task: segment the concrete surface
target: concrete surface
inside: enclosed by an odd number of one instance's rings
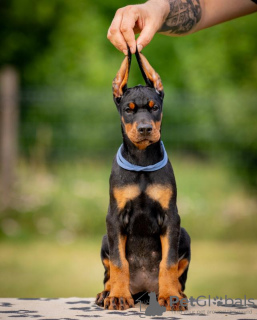
[[[127,317],[130,319],[138,319],[142,318],[155,319],[173,319],[171,320],[195,319],[202,318],[207,320],[216,319],[235,319],[240,320],[257,319],[257,300],[254,301],[255,305],[250,307],[249,305],[243,306],[234,305],[224,306],[217,306],[217,302],[215,300],[211,300],[211,306],[202,307],[198,306],[190,306],[188,311],[180,312],[164,312],[162,316],[146,316],[145,313],[146,305],[142,305],[140,310],[140,306],[138,303],[133,309],[129,309],[125,311],[112,311],[104,310],[96,305],[94,303],[94,298],[68,298],[50,299],[44,298],[34,299],[0,298],[0,320],[23,318],[25,319],[60,320],[96,319],[122,319]],[[201,300],[201,303],[208,302],[208,300]]]

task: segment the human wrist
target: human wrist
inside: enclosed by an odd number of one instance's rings
[[[145,3],[156,3],[154,4],[158,5],[159,8],[161,8],[165,16],[166,13],[166,17],[167,16],[170,10],[169,0],[149,0]]]
[[[163,33],[170,35],[181,35],[191,33],[194,31],[195,27],[199,22],[202,16],[202,0],[189,1],[189,0],[184,1],[180,0],[160,0],[163,1],[167,1],[169,5],[169,12],[166,17],[164,22],[158,31],[158,32]],[[155,1],[157,0],[150,0]]]
[[[143,4],[146,5],[149,11],[148,10],[149,14],[151,11],[152,17],[153,15],[155,19],[154,23],[156,28],[156,33],[160,29],[165,22],[170,11],[170,9],[169,0],[149,0]]]

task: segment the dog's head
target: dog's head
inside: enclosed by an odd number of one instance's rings
[[[121,121],[123,132],[132,143],[139,149],[145,149],[151,144],[160,141],[162,113],[162,104],[164,95],[162,83],[160,77],[151,66],[143,54],[136,52],[136,56],[138,63],[146,84],[146,86],[139,85],[131,88],[127,88],[127,84],[131,61],[131,55],[129,50],[129,55],[125,57],[117,74],[113,82],[113,97],[121,117]]]

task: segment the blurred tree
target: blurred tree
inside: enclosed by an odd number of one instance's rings
[[[214,27],[186,37],[172,38],[156,35],[150,45],[143,52],[161,75],[166,93],[173,93],[165,100],[166,110],[173,105],[177,106],[175,115],[171,110],[169,124],[181,127],[186,125],[191,131],[183,131],[185,138],[181,138],[182,129],[177,136],[179,140],[178,149],[189,150],[203,154],[209,154],[212,149],[219,150],[231,156],[236,167],[248,181],[256,184],[256,174],[257,144],[255,135],[257,68],[257,22],[255,14]],[[65,92],[67,87],[71,93],[74,88],[89,91],[94,88],[98,88],[96,92],[105,92],[104,88],[109,88],[123,57],[106,39],[107,30],[117,8],[128,4],[128,1],[100,1],[79,0],[75,1],[61,0],[50,1],[46,0],[0,0],[0,66],[7,63],[14,65],[20,72],[23,87],[36,85],[53,87]],[[66,107],[64,112],[53,115],[62,124],[61,133],[74,132],[74,123],[81,120],[81,113]],[[22,122],[35,120],[35,113],[32,102],[31,107],[22,109]],[[130,81],[131,86],[143,82],[138,69],[132,66]],[[96,96],[83,100],[84,109],[92,103],[101,107],[101,98]],[[40,125],[39,121],[44,121],[44,126],[51,126],[52,118],[41,113],[35,124]],[[84,123],[90,125],[99,120],[99,111],[86,118]],[[65,144],[64,140],[57,139],[54,135],[51,145],[54,151],[59,143]],[[96,137],[91,129],[90,148],[97,148]],[[107,107],[100,110],[104,120],[110,115]],[[81,146],[82,140],[74,138],[73,146]],[[109,95],[105,104],[111,105],[111,89]],[[30,140],[26,140],[27,147],[36,137],[35,133]],[[41,95],[45,97],[45,91],[41,91]],[[189,107],[184,109],[182,104]],[[137,2],[133,0],[129,4]]]
[[[37,1],[23,0],[25,1],[11,0],[0,0],[0,44],[1,48],[0,55],[0,65],[7,64],[12,64],[20,71],[23,76],[26,72],[28,67],[35,61],[39,59],[44,51],[50,44],[49,38],[50,34],[55,28],[58,21],[58,16],[56,12],[60,11],[60,1],[55,1],[51,3],[47,0]]]
[[[57,0],[50,2],[46,0],[37,1],[25,0],[1,0],[0,15],[0,65],[7,63],[15,65],[23,74],[24,84],[35,84],[89,86],[106,86],[114,75],[123,57],[106,39],[107,30],[116,9],[121,6],[128,4],[127,1],[106,1],[101,0],[94,3],[88,0],[69,1],[65,0]],[[200,32],[186,37],[172,38],[156,35],[153,41],[144,51],[151,62],[161,75],[165,86],[171,86],[201,93],[205,90],[211,91],[226,87],[237,87],[255,90],[257,81],[257,60],[256,56],[257,46],[257,27],[256,15],[250,15]],[[139,72],[130,79],[142,82]]]

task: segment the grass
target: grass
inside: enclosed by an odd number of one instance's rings
[[[0,257],[0,297],[68,297],[72,296],[87,297],[93,297],[102,290],[103,270],[99,255],[101,239],[85,239],[61,246],[59,242],[38,240],[18,243],[11,241],[6,241],[1,244]],[[211,297],[218,296],[236,298],[246,296],[250,298],[257,298],[256,280],[257,268],[257,244],[250,243],[207,241],[192,241],[192,258],[186,292],[188,296],[211,295]]]

